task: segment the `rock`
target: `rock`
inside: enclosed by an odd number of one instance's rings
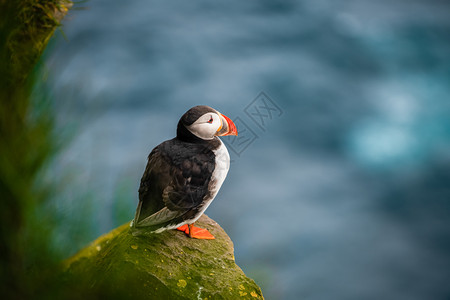
[[[190,239],[182,232],[175,230],[171,230],[158,234],[143,232],[138,236],[133,236],[127,223],[100,237],[87,247],[65,262],[64,280],[66,285],[75,287],[87,295],[98,295],[119,298],[148,299],[263,299],[261,290],[252,279],[246,277],[242,270],[235,264],[233,243],[223,229],[211,219],[203,215],[195,225],[207,229],[217,238],[213,240],[204,240]]]

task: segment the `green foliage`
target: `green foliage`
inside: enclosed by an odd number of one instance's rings
[[[47,96],[43,94],[36,94],[38,90],[33,89],[40,71],[36,65],[50,37],[69,7],[69,2],[53,0],[24,0],[20,1],[0,0],[0,199],[0,288],[3,298],[10,299],[30,298],[39,281],[46,278],[45,273],[50,271],[53,265],[48,246],[48,239],[52,221],[40,214],[51,189],[39,182],[44,167],[56,149],[52,135],[53,119]]]

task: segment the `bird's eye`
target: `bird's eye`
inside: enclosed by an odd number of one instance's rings
[[[211,124],[212,122],[213,124],[213,117],[211,116],[209,120],[206,122]]]

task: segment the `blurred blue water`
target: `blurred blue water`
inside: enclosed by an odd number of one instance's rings
[[[210,105],[232,118],[239,117],[258,137],[239,156],[233,153],[231,170],[221,191],[207,213],[224,227],[234,241],[237,263],[260,284],[267,299],[448,299],[450,295],[450,78],[450,5],[444,1],[262,1],[215,3],[208,1],[113,1],[97,0],[83,4],[88,10],[72,11],[64,26],[65,40],[59,35],[46,55],[50,75],[48,83],[56,100],[55,104],[61,129],[74,128],[75,136],[54,167],[54,176],[69,176],[70,183],[59,200],[60,209],[67,218],[79,212],[82,199],[92,199],[88,210],[92,215],[91,235],[78,238],[85,242],[131,218],[137,203],[137,188],[149,153],[154,146],[174,136],[178,118],[190,107],[200,104]],[[275,116],[260,129],[244,111],[262,90],[283,110],[281,116]]]

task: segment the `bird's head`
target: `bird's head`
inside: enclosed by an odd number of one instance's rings
[[[196,106],[188,110],[181,118],[178,124],[177,135],[180,138],[187,138],[192,135],[203,140],[212,140],[215,136],[238,135],[237,130],[235,125],[231,119],[212,108],[201,104],[200,106]]]

